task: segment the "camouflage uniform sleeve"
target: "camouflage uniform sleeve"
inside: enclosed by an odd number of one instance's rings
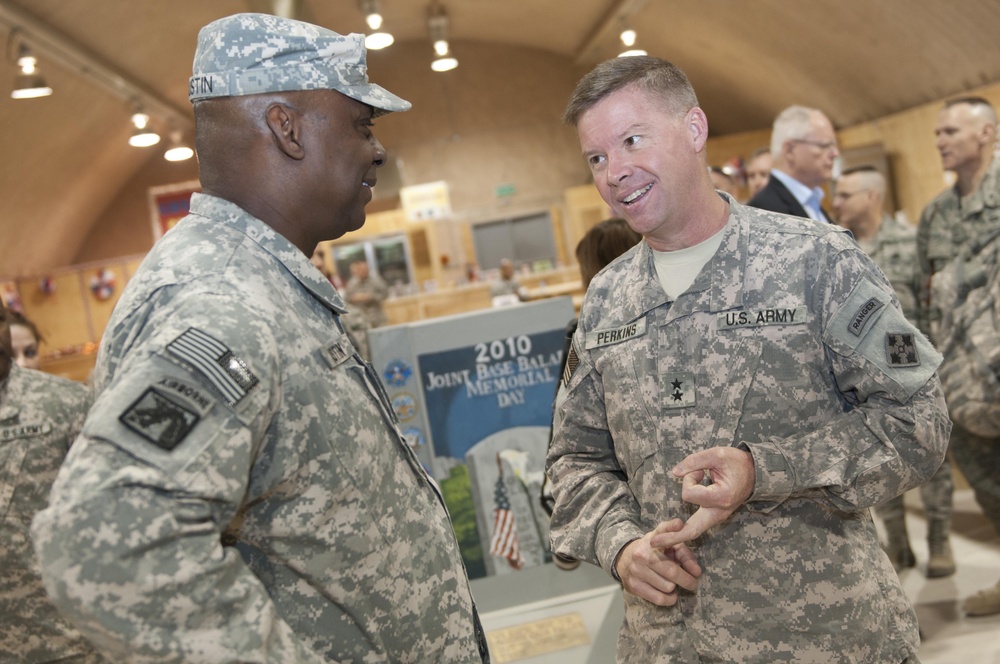
[[[750,508],[765,511],[792,495],[814,498],[844,511],[871,507],[927,481],[939,467],[945,455],[951,426],[936,369],[941,359],[928,340],[903,315],[892,296],[892,288],[863,252],[850,249],[831,253],[812,296],[810,307],[821,318],[822,336],[830,374],[839,393],[844,413],[803,437],[749,444],[758,477]]]
[[[373,283],[372,291],[373,299],[378,302],[382,302],[388,298],[389,292],[387,283],[379,277],[376,277]]]
[[[259,311],[220,296],[147,314],[161,321],[159,328],[136,328],[131,347],[112,379],[99,395],[56,480],[48,508],[33,521],[32,534],[47,590],[61,612],[113,661],[148,662],[322,662],[278,615],[266,590],[233,547],[224,547],[225,534],[245,502],[253,464],[281,397],[276,344]]]
[[[546,471],[552,480],[556,506],[550,526],[553,551],[563,556],[601,566],[611,576],[617,579],[614,563],[619,552],[627,543],[643,536],[646,532],[641,526],[639,506],[626,482],[626,476],[617,460],[605,413],[603,383],[584,347],[585,331],[581,324],[573,337],[573,352],[579,362],[560,395],[561,399],[556,405],[553,437],[546,463]]]
[[[916,254],[915,277],[917,296],[917,319],[915,323],[925,334],[929,335],[930,329],[929,303],[930,299],[930,280],[932,268],[930,263],[929,252],[931,217],[932,203],[923,210],[917,227],[916,240]]]

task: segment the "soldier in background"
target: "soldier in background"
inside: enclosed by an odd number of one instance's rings
[[[921,328],[929,333],[939,317],[938,307],[949,304],[930,301],[930,279],[965,248],[980,245],[1000,228],[1000,159],[996,158],[997,136],[997,115],[989,101],[976,97],[964,97],[948,101],[940,112],[935,130],[936,142],[944,170],[955,172],[955,184],[935,198],[922,212],[917,235],[917,254],[923,296],[919,300]],[[1000,534],[1000,440],[978,436],[956,424],[953,430],[950,446],[952,458],[973,489],[977,501]],[[970,615],[988,615],[1000,613],[1000,582],[965,600],[963,610]]]
[[[881,547],[869,508],[928,480],[944,458],[950,425],[936,369],[941,356],[900,311],[889,283],[845,231],[835,226],[745,207],[714,190],[706,166],[707,120],[685,75],[668,61],[641,56],[608,60],[583,77],[572,94],[564,117],[576,128],[597,189],[610,208],[645,239],[595,277],[588,288],[572,345],[579,362],[567,383],[546,465],[556,501],[551,526],[554,553],[600,566],[623,584],[626,618],[617,640],[619,662],[830,662],[897,664],[915,657],[919,645],[916,615]]]
[[[79,432],[90,403],[89,391],[84,385],[20,366],[13,361],[16,353],[12,347],[11,324],[24,318],[8,309],[0,297],[0,662],[95,664],[104,661],[82,635],[59,615],[46,594],[29,537],[29,529],[33,516],[47,505],[50,488],[71,444]]]
[[[382,303],[387,299],[389,292],[387,284],[377,273],[371,273],[368,263],[363,259],[352,262],[350,266],[351,276],[345,285],[344,298],[349,305],[348,313],[344,318],[344,323],[359,346],[359,351],[366,360],[370,360],[368,337],[369,330],[384,325],[387,319]]]
[[[845,171],[837,182],[832,204],[837,223],[851,231],[859,245],[876,263],[893,286],[904,314],[912,323],[918,320],[917,302],[919,294],[918,269],[916,262],[916,229],[887,215],[884,210],[886,183],[884,176],[874,167],[863,166]],[[954,487],[951,464],[947,457],[929,482],[919,487],[928,522],[928,560],[926,574],[929,578],[950,576],[956,569],[949,539]],[[877,507],[875,512],[884,520],[887,536],[886,552],[897,571],[915,566],[916,560],[909,543],[905,519],[904,498],[900,495]]]
[[[766,186],[769,180],[772,163],[771,153],[769,147],[762,147],[754,150],[747,162],[745,168],[745,173],[749,199]]]
[[[8,311],[10,331],[14,361],[19,367],[39,370],[41,366],[40,345],[42,338],[37,326],[20,312]]]
[[[511,259],[505,258],[500,261],[500,268],[499,278],[492,281],[490,285],[490,296],[493,298],[511,295],[517,296],[521,300],[525,291],[515,276],[515,267],[514,263]]]
[[[318,243],[360,228],[385,151],[371,132],[375,116],[409,109],[409,103],[368,82],[363,34],[342,36],[318,26],[263,14],[238,14],[208,24],[199,33],[189,93],[194,109],[202,193],[193,195],[189,214],[155,245],[122,294],[105,332],[94,375],[96,402],[53,487],[50,507],[37,516],[31,529],[47,589],[58,606],[111,661],[217,663],[222,662],[485,662],[489,658],[456,538],[440,493],[411,451],[376,374],[360,358],[340,324],[345,302],[309,259]]]
[[[345,300],[356,307],[364,318],[371,329],[386,324],[386,315],[383,308],[383,302],[387,299],[389,291],[386,282],[376,273],[371,273],[368,263],[362,259],[351,264],[351,271],[352,275],[345,287]]]

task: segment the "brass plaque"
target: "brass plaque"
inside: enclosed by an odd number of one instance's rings
[[[492,660],[498,664],[513,662],[530,657],[589,644],[590,638],[580,614],[576,612],[533,622],[487,632],[487,636]]]

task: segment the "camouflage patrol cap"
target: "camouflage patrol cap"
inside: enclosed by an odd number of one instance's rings
[[[408,110],[412,104],[368,81],[364,37],[359,34],[342,35],[316,25],[266,14],[240,13],[217,20],[200,29],[193,65],[193,74],[189,81],[189,100],[193,102],[207,98],[226,97],[285,91],[331,89],[373,107],[378,115],[388,112]]]

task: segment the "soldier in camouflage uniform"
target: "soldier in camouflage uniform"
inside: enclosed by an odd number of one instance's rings
[[[913,226],[896,220],[884,212],[886,185],[884,176],[873,167],[865,166],[845,171],[838,180],[832,205],[838,224],[850,230],[861,248],[873,259],[893,286],[904,314],[912,323],[918,320],[917,302],[919,295],[918,270],[916,256],[916,231]],[[927,577],[934,578],[952,575],[956,568],[948,536],[951,521],[954,484],[951,465],[947,457],[930,481],[919,488],[929,524]],[[916,560],[909,543],[905,519],[903,496],[898,496],[875,508],[877,513],[884,521],[887,534],[887,554],[897,570],[915,566]]]
[[[991,104],[983,98],[968,97],[950,100],[941,111],[935,131],[937,147],[941,155],[943,169],[955,172],[955,185],[943,192],[924,208],[919,224],[917,238],[918,260],[923,295],[920,300],[920,325],[927,333],[932,330],[940,316],[940,308],[950,305],[931,301],[929,295],[931,278],[965,248],[980,244],[1000,228],[1000,161],[995,155],[997,136],[997,115]],[[951,454],[962,473],[972,487],[978,503],[1000,533],[1000,440],[982,438],[955,424],[951,440]],[[987,615],[1000,613],[1000,582],[967,599],[962,607],[969,615]]]
[[[190,214],[156,244],[124,291],[106,330],[95,370],[96,401],[53,489],[51,504],[31,526],[47,589],[63,612],[115,662],[483,662],[489,659],[459,550],[442,498],[401,435],[396,417],[372,368],[361,361],[338,321],[345,303],[309,258],[318,243],[361,227],[384,150],[371,133],[372,117],[410,105],[367,81],[363,35],[342,36],[323,28],[264,14],[239,14],[211,23],[199,33],[190,93],[194,108],[203,194],[192,197]]]
[[[33,516],[47,505],[49,491],[69,447],[79,432],[90,403],[89,392],[84,385],[34,370],[20,368],[13,361],[10,325],[12,315],[0,297],[0,662],[27,664],[54,662],[89,664],[104,661],[78,631],[60,617],[45,592],[29,537],[29,527]]]
[[[917,618],[880,546],[869,508],[926,481],[942,462],[951,425],[935,370],[941,357],[902,313],[891,286],[848,234],[833,226],[746,207],[713,190],[706,167],[707,120],[686,77],[669,62],[636,56],[603,62],[578,84],[567,109],[603,200],[645,238],[595,277],[587,291],[572,349],[580,360],[557,407],[559,422],[547,462],[556,500],[551,526],[555,552],[601,566],[624,585],[626,617],[618,641],[619,662],[846,662],[880,664],[917,660]]]
[[[344,290],[344,298],[350,306],[350,312],[344,319],[344,323],[359,346],[359,352],[365,359],[370,359],[370,351],[368,341],[368,333],[370,329],[382,326],[386,323],[387,318],[383,308],[383,302],[388,296],[388,286],[378,273],[372,274],[366,261],[360,260],[351,264],[352,275],[346,284]]]

